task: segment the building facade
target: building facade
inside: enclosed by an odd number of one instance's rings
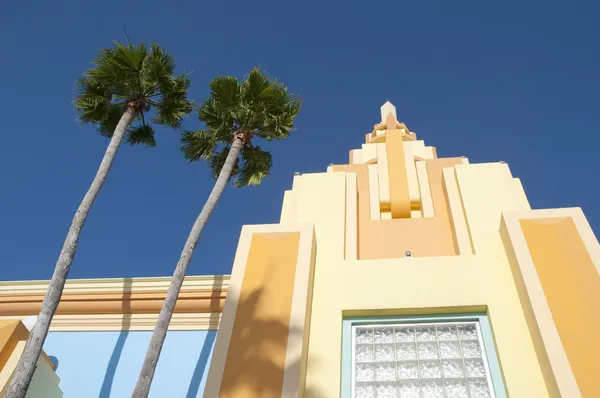
[[[478,397],[600,397],[600,365],[600,246],[580,208],[532,210],[518,178],[514,178],[505,162],[470,164],[467,158],[438,158],[434,147],[428,146],[397,119],[395,108],[388,101],[381,109],[381,120],[367,136],[362,147],[351,151],[348,165],[332,165],[322,173],[295,175],[292,189],[285,192],[280,224],[243,226],[231,276],[188,277],[180,296],[151,390],[152,397],[341,397],[345,398]],[[133,389],[156,318],[167,290],[169,277],[109,280],[69,280],[44,348],[43,365],[36,372],[36,383],[54,387],[30,392],[31,397],[128,397]],[[7,383],[18,355],[24,327],[39,310],[46,285],[45,281],[1,283],[0,289],[0,390]],[[4,324],[22,331],[2,334]]]
[[[43,388],[29,392],[28,398],[45,398],[130,397],[135,385],[151,335],[170,282],[170,278],[129,278],[121,279],[68,280],[44,346],[44,358],[53,366],[57,389]],[[186,279],[172,319],[151,391],[152,397],[202,397],[209,357],[214,343],[229,280],[229,276],[191,276]],[[21,281],[0,283],[0,374],[7,374],[3,379],[0,375],[0,392],[5,387],[23,349],[27,335],[27,327],[31,327],[40,308],[48,281]],[[19,324],[21,333],[3,339],[2,323]],[[8,355],[12,361],[3,366],[2,355]],[[48,386],[52,384],[46,378],[37,383]],[[40,372],[39,367],[34,376],[34,382]]]

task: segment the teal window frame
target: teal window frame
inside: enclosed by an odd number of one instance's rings
[[[423,316],[419,315],[396,316],[348,317],[343,317],[342,338],[341,397],[345,398],[349,398],[353,397],[352,390],[353,367],[352,360],[352,351],[353,347],[352,340],[352,328],[356,325],[367,325],[371,324],[376,325],[410,323],[457,322],[478,322],[481,333],[481,338],[484,347],[487,360],[493,389],[496,398],[508,398],[494,343],[494,340],[487,313],[473,313],[471,314],[459,314],[427,315]]]

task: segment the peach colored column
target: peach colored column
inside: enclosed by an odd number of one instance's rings
[[[303,382],[306,358],[303,354],[308,343],[308,322],[310,317],[312,290],[312,277],[315,252],[314,229],[312,224],[291,223],[283,225],[256,225],[243,227],[237,251],[227,297],[208,373],[204,396],[212,398],[221,397],[236,397],[260,398],[278,397],[296,398]]]
[[[577,382],[583,397],[600,397],[600,383],[598,382],[600,350],[600,277],[571,217],[557,217],[559,218],[521,219],[520,223],[555,324]]]
[[[387,130],[386,135],[386,148],[388,165],[389,183],[392,218],[410,218],[411,214],[411,206],[410,201],[408,180],[406,166],[405,155],[402,138],[400,130]]]
[[[280,397],[282,392],[292,299],[300,233],[284,233],[282,234],[254,234],[252,241],[228,350],[219,397],[223,398],[248,397]]]

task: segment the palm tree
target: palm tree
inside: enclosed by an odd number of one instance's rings
[[[36,323],[27,340],[25,347],[7,391],[7,397],[14,398],[25,397],[53,316],[58,306],[75,252],[81,231],[91,207],[104,183],[123,138],[131,145],[141,144],[152,147],[156,145],[153,128],[146,123],[144,115],[154,109],[152,122],[174,128],[179,128],[183,118],[193,110],[193,104],[188,100],[187,91],[191,83],[186,75],[174,76],[175,63],[173,58],[157,45],[147,46],[143,44],[135,46],[130,43],[125,45],[116,42],[114,47],[102,49],[93,62],[93,66],[78,81],[74,105],[81,122],[96,124],[101,135],[111,139],[93,181],[74,216],[57,262]]]
[[[170,286],[151,339],[147,353],[132,398],[146,398],[148,394],[173,311],[190,261],[203,229],[231,177],[236,176],[234,186],[241,187],[260,184],[269,174],[272,163],[271,154],[254,145],[254,140],[260,138],[268,140],[287,138],[294,127],[294,121],[300,110],[301,102],[298,98],[288,92],[287,87],[255,67],[240,83],[235,77],[219,76],[210,82],[211,91],[208,98],[199,108],[199,120],[205,124],[206,129],[193,132],[186,131],[181,138],[182,150],[186,159],[192,161],[207,159],[216,179],[215,184],[202,210],[194,223],[176,266]]]

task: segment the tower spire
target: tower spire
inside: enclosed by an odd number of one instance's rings
[[[366,135],[366,143],[370,143],[385,142],[386,131],[391,130],[400,130],[404,141],[413,141],[417,138],[414,132],[410,132],[404,123],[398,121],[396,107],[388,100],[380,107],[381,115],[381,122],[375,125],[373,131]]]
[[[388,115],[391,113],[393,115],[394,121],[397,121],[397,117],[396,108],[391,102],[387,101],[381,106],[381,123],[386,123]]]

